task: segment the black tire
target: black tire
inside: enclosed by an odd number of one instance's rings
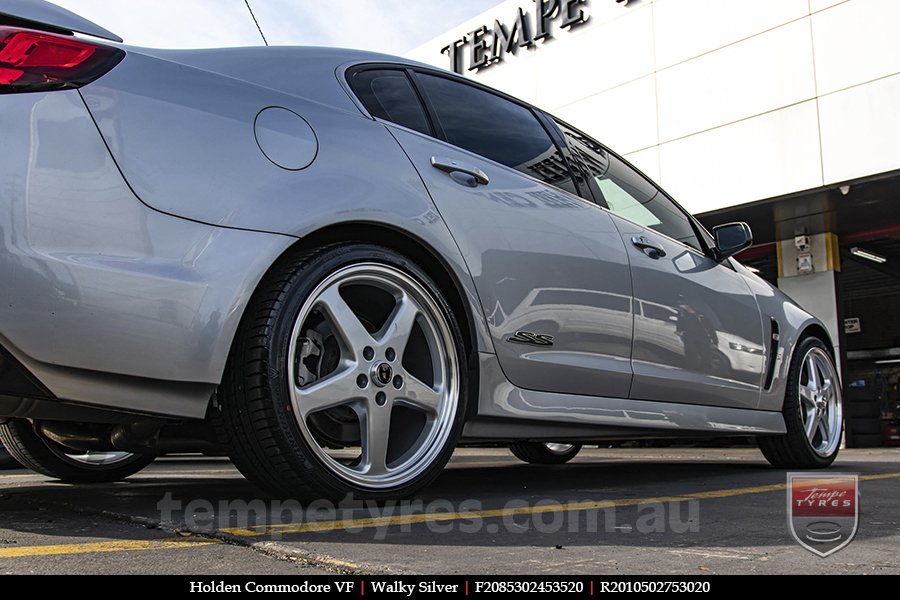
[[[860,435],[882,435],[883,427],[882,419],[880,417],[876,418],[856,418],[848,419],[846,427],[849,435],[853,436]]]
[[[853,386],[847,388],[844,398],[845,406],[858,403],[872,403],[877,402],[876,398],[877,394],[876,390],[871,387],[851,387]]]
[[[134,454],[118,462],[107,464],[89,464],[69,457],[61,448],[34,431],[30,421],[23,419],[11,419],[0,426],[0,440],[12,456],[25,467],[41,474],[69,483],[77,484],[92,483],[104,483],[122,480],[138,472],[153,462],[155,456]]]
[[[882,447],[884,444],[884,438],[882,434],[859,434],[857,435],[848,436],[848,446],[855,448],[865,448]]]
[[[0,444],[0,469],[14,469],[22,467],[8,452],[5,448],[1,442]]]
[[[840,445],[839,441],[834,445],[834,449],[824,456],[814,450],[805,432],[801,408],[800,390],[803,362],[810,352],[817,350],[819,356],[824,356],[830,364],[832,371],[836,373],[832,356],[826,345],[817,337],[806,337],[799,342],[792,358],[789,371],[784,404],[782,412],[787,430],[786,434],[778,436],[762,436],[758,438],[758,446],[769,463],[774,467],[792,469],[818,469],[827,467],[833,463],[839,453]],[[838,408],[841,404],[840,386],[835,384],[834,390],[837,395]],[[836,418],[842,423],[842,407]]]
[[[568,462],[574,458],[580,451],[582,446],[579,444],[567,444],[570,448],[563,451],[557,451],[551,450],[544,442],[516,442],[511,445],[510,449],[513,455],[525,462],[532,464],[563,464]]]
[[[246,311],[232,348],[220,394],[221,414],[229,440],[230,455],[235,465],[249,480],[276,497],[289,497],[306,501],[321,498],[339,501],[346,498],[380,500],[408,497],[434,480],[451,457],[463,425],[468,385],[464,345],[457,319],[430,276],[409,259],[389,249],[369,244],[342,244],[293,255],[272,268],[260,284]],[[287,371],[292,331],[304,305],[320,284],[338,272],[361,264],[382,265],[401,272],[428,290],[452,333],[452,346],[457,358],[458,397],[451,423],[446,421],[449,433],[443,446],[435,446],[436,457],[413,478],[398,485],[374,487],[358,484],[341,477],[321,456],[321,448],[313,448],[294,415]]]
[[[866,402],[853,402],[845,403],[844,408],[844,415],[848,424],[848,429],[851,428],[853,422],[857,419],[870,419],[874,418],[880,420],[881,416],[881,409],[879,403],[875,401],[868,401]]]

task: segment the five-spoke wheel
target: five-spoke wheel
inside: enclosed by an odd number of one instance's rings
[[[322,463],[348,481],[369,487],[380,488],[404,483],[419,474],[441,450],[451,430],[458,400],[458,360],[449,326],[436,302],[422,284],[393,266],[363,262],[340,269],[318,285],[297,315],[288,367],[292,403],[301,432]],[[348,423],[339,437],[331,436],[333,421]],[[327,446],[336,440],[341,448],[335,451]]]
[[[407,495],[433,479],[448,460],[461,428],[465,405],[466,373],[461,367],[464,351],[457,321],[435,282],[413,262],[387,249],[365,245],[345,245],[296,257],[268,276],[245,319],[229,365],[232,378],[223,389],[222,404],[228,430],[233,436],[232,460],[249,478],[279,495],[342,498],[348,495],[379,498]]]
[[[805,433],[812,449],[820,456],[830,456],[841,441],[842,411],[839,392],[839,384],[830,357],[821,348],[811,348],[807,353],[802,364],[799,386],[800,410]]]
[[[761,437],[758,441],[761,450],[769,462],[775,466],[786,468],[819,468],[830,465],[838,455],[843,429],[843,412],[840,381],[830,352],[820,339],[808,336],[800,342],[794,354],[788,374],[785,401],[783,411],[786,429],[786,435]]]

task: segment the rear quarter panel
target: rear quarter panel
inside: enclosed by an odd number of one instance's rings
[[[301,236],[332,222],[370,219],[388,213],[412,225],[434,208],[404,153],[383,126],[363,116],[348,97],[344,106],[329,106],[221,75],[131,52],[122,63],[109,74],[81,91],[122,173],[142,201],[156,210],[215,225]],[[252,124],[259,111],[270,106],[280,106],[299,114],[310,124],[318,139],[318,153],[313,163],[302,170],[288,171],[270,162],[257,145]],[[332,72],[330,86],[339,87]],[[309,86],[323,85],[322,81],[310,81]]]
[[[132,51],[114,70],[81,92],[122,174],[140,200],[158,211],[217,226],[283,234],[300,238],[333,225],[369,223],[405,231],[443,259],[458,280],[473,315],[478,350],[493,351],[472,279],[457,246],[408,157],[383,125],[364,116],[339,84],[332,67],[310,70],[315,74],[298,87],[307,89],[312,100],[218,73]],[[280,106],[300,115],[312,127],[319,144],[314,162],[300,171],[277,167],[262,153],[254,136],[253,121],[262,108]],[[276,54],[284,62],[285,77],[293,76],[289,55]],[[259,49],[246,56],[262,58]],[[304,60],[301,52],[294,60]]]
[[[17,94],[0,97],[0,243],[0,341],[56,395],[64,399],[174,415],[203,416],[210,393],[219,382],[232,339],[248,298],[268,266],[296,240],[291,237],[216,227],[173,217],[148,208],[136,199],[117,170],[77,91],[57,91],[44,94]],[[181,382],[187,386],[182,397],[171,389],[154,394],[155,382]]]

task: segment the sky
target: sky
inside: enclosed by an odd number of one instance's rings
[[[52,0],[56,3],[120,35],[127,44],[163,48],[186,48],[261,45],[262,41],[248,9],[248,3],[270,45],[311,45],[349,47],[401,55],[474,16],[498,4],[499,0],[172,0]]]

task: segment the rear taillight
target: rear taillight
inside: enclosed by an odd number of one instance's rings
[[[85,41],[79,38],[20,28],[0,27],[0,93],[32,92],[79,87],[101,76],[118,63],[125,54],[122,50]]]

